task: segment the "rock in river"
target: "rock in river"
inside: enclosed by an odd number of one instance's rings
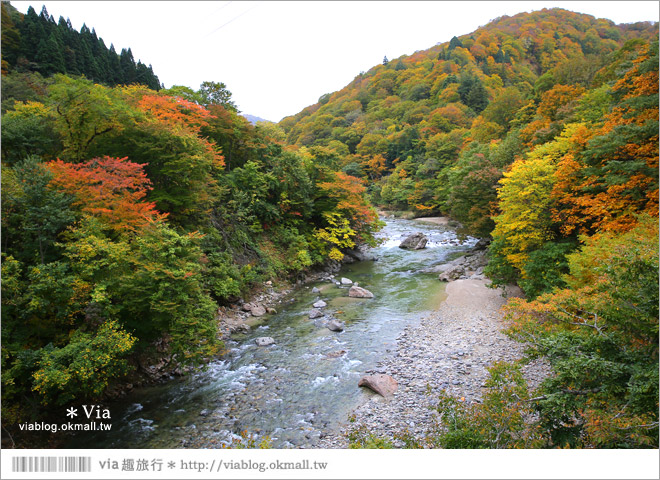
[[[424,234],[420,232],[416,232],[403,240],[399,246],[399,248],[406,249],[412,249],[416,250],[425,248],[428,241],[428,239]]]
[[[340,332],[344,330],[344,326],[343,323],[335,319],[333,319],[326,325],[329,330],[337,332]]]
[[[347,352],[344,350],[338,350],[340,351],[331,352],[326,354],[326,357],[329,358],[338,358],[344,356]]]
[[[319,308],[323,308],[327,306],[327,304],[326,302],[322,300],[319,300],[313,304],[313,307],[319,309]]]
[[[353,283],[353,281],[347,278],[343,277],[341,279],[341,284],[344,285],[352,285]]]
[[[319,318],[324,316],[324,313],[318,309],[314,308],[309,313],[309,317],[310,319],[314,319]]]
[[[267,346],[271,345],[275,343],[274,339],[271,337],[259,337],[255,339],[255,343],[259,346]]]
[[[398,383],[393,377],[383,374],[376,374],[372,375],[363,376],[358,383],[358,387],[366,387],[386,398],[391,397],[398,388]]]
[[[349,290],[348,296],[350,297],[357,298],[372,298],[374,297],[373,293],[368,290],[361,287],[356,286],[352,286]]]

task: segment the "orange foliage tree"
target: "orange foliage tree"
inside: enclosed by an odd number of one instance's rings
[[[658,43],[643,48],[631,69],[613,86],[613,93],[618,101],[606,117],[603,126],[596,130],[583,153],[573,158],[566,158],[558,170],[559,182],[553,194],[561,205],[561,210],[555,214],[563,223],[564,233],[603,230],[626,231],[636,224],[636,215],[642,211],[657,217],[658,210]]]
[[[51,184],[75,196],[75,205],[79,206],[82,212],[98,218],[112,229],[120,232],[137,230],[151,221],[165,218],[167,214],[158,213],[153,202],[144,201],[151,184],[143,169],[143,165],[131,162],[126,158],[95,158],[87,162],[76,164],[68,163],[58,160],[46,164],[54,176]]]

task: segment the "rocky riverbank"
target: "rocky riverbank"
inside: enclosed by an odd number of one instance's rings
[[[342,263],[352,263],[356,261],[375,260],[367,252],[367,246],[360,246],[347,252],[342,262],[330,261],[314,270],[310,270],[300,275],[296,281],[282,280],[276,284],[271,281],[267,281],[257,286],[247,295],[245,301],[242,297],[232,304],[219,307],[216,314],[216,320],[218,327],[218,335],[221,340],[229,340],[233,334],[250,331],[254,326],[267,322],[268,316],[275,313],[288,302],[293,300],[290,296],[294,289],[308,283],[325,280],[330,281],[334,279],[334,274],[340,270]],[[154,349],[148,354],[144,354],[133,359],[135,369],[132,373],[111,385],[103,395],[103,402],[111,402],[125,396],[136,388],[165,382],[193,371],[194,367],[181,367],[171,363],[166,339],[161,339],[153,344]]]
[[[347,448],[346,433],[363,427],[378,437],[388,439],[398,446],[395,435],[405,431],[422,440],[433,423],[434,410],[441,389],[469,403],[481,401],[490,366],[499,361],[511,361],[522,357],[524,346],[510,339],[502,333],[504,326],[500,309],[506,302],[507,297],[521,295],[517,288],[493,289],[486,287],[489,282],[481,277],[451,281],[447,286],[447,298],[440,308],[425,318],[417,325],[407,327],[398,339],[396,353],[367,373],[391,375],[398,383],[398,390],[388,399],[365,391],[365,400],[354,412],[354,422],[342,426],[342,435],[326,436],[316,448]],[[524,368],[526,378],[533,389],[547,375],[548,367],[541,361],[535,361]]]

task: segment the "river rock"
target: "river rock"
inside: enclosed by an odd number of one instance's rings
[[[358,298],[373,298],[374,294],[368,290],[361,287],[356,286],[352,286],[349,290],[348,295],[349,297]]]
[[[489,245],[490,245],[491,241],[491,239],[487,238],[482,238],[474,245],[474,250],[486,250]]]
[[[435,273],[439,273],[439,280],[444,281],[450,281],[458,279],[472,278],[483,274],[483,268],[487,263],[486,250],[477,250],[444,264],[433,267],[427,270]]]
[[[424,234],[420,232],[416,232],[403,240],[399,246],[399,248],[406,249],[412,249],[417,250],[425,248],[428,241],[428,238]]]
[[[352,285],[353,283],[353,281],[347,278],[343,277],[342,277],[340,281],[342,285]]]
[[[327,354],[326,355],[327,358],[337,358],[343,356],[347,353],[345,350],[338,350],[340,351],[331,352]]]
[[[322,300],[319,300],[313,304],[313,307],[319,309],[319,308],[323,308],[327,306],[327,304],[326,302]]]
[[[344,330],[344,326],[343,323],[335,319],[333,319],[326,325],[329,330],[337,332],[340,332]]]
[[[453,265],[439,275],[438,279],[441,281],[445,281],[447,282],[458,279],[465,273],[465,269],[463,265]]]
[[[255,343],[259,346],[267,346],[271,345],[275,343],[274,339],[271,337],[259,337],[255,339]]]
[[[368,375],[361,378],[358,383],[358,387],[366,387],[386,398],[391,397],[398,388],[398,382],[392,377],[385,374],[376,374],[372,375]]]
[[[312,293],[320,293],[320,289],[316,287],[313,287],[312,289]]]
[[[376,257],[372,253],[368,253],[369,247],[365,245],[361,245],[355,249],[349,249],[345,251],[344,263],[349,263],[345,261],[347,258],[351,258],[357,261],[375,261]]]
[[[266,308],[267,313],[270,314],[277,314],[277,310],[271,307],[267,307],[269,308]]]
[[[252,316],[259,317],[260,317],[266,314],[266,308],[261,305],[254,305],[250,310]]]
[[[310,319],[314,319],[319,318],[324,316],[324,314],[321,310],[314,308],[309,313],[309,317]]]

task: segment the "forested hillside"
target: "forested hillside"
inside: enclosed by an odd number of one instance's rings
[[[635,213],[657,214],[657,71],[656,67],[658,24],[616,25],[607,20],[556,9],[497,19],[469,35],[375,66],[338,92],[322,96],[318,103],[280,122],[289,142],[297,144],[304,151],[321,153],[338,169],[366,180],[372,201],[387,208],[412,211],[417,216],[445,213],[462,223],[466,234],[494,238],[491,274],[497,281],[521,280],[528,294],[535,295],[552,287],[566,269],[564,255],[577,246],[577,235],[631,227]],[[538,201],[521,205],[519,195],[533,196]]]
[[[274,123],[255,127],[238,114],[224,83],[204,82],[198,91],[181,85],[160,92],[118,77],[114,87],[80,76],[60,74],[47,76],[11,69],[3,74],[2,161],[2,341],[3,421],[10,424],[39,417],[74,400],[98,399],[111,382],[137,367],[136,357],[158,350],[173,366],[200,362],[221,351],[216,319],[217,306],[235,302],[262,281],[285,279],[313,266],[343,259],[342,250],[373,241],[371,232],[378,227],[377,216],[364,197],[365,188],[360,180],[337,171],[314,154],[295,151],[283,144],[283,133]],[[52,40],[61,31],[53,24]]]
[[[447,400],[439,408],[447,416],[447,429],[434,446],[459,448],[536,446],[639,447],[658,443],[658,23],[615,25],[610,21],[557,9],[499,18],[474,32],[411,55],[387,61],[359,75],[342,90],[321,96],[318,103],[280,122],[289,142],[297,144],[302,152],[322,153],[334,167],[366,180],[371,201],[388,209],[412,211],[416,217],[442,213],[462,222],[464,233],[490,239],[486,272],[494,285],[516,282],[528,296],[528,301],[513,300],[508,308],[512,336],[530,344],[530,354],[546,356],[555,373],[535,395],[528,394],[516,369],[500,367],[493,371],[493,392],[483,406],[465,407]],[[540,415],[540,423],[528,424],[527,416]]]
[[[10,71],[15,72],[37,72],[45,76],[60,73],[72,75],[84,75],[95,82],[111,85],[139,83],[156,90],[160,89],[160,83],[151,66],[135,60],[130,48],[125,48],[118,54],[112,44],[107,48],[102,38],[98,38],[94,29],[89,29],[84,23],[79,33],[73,28],[70,21],[61,17],[57,23],[44,6],[39,15],[31,6],[25,15],[17,11],[9,2],[2,1],[2,69],[3,75]]]
[[[79,34],[66,22],[31,10],[23,17],[5,2],[2,6],[2,425],[38,419],[75,401],[101,398],[107,387],[138,367],[140,357],[153,354],[174,365],[200,364],[222,351],[216,317],[219,306],[236,303],[263,282],[293,279],[313,268],[342,260],[348,248],[375,243],[373,234],[381,225],[372,204],[421,216],[443,214],[462,223],[462,233],[490,239],[486,272],[494,285],[517,283],[528,297],[508,304],[511,335],[529,344],[531,354],[548,358],[554,374],[536,392],[527,392],[515,370],[503,365],[494,374],[492,396],[469,411],[449,399],[445,406],[454,421],[440,437],[439,447],[521,446],[639,448],[658,444],[658,24],[622,25],[558,9],[500,18],[474,32],[374,67],[340,91],[322,96],[318,103],[279,123],[252,123],[240,115],[225,84],[214,81],[162,90],[150,67],[134,62],[129,48],[118,55],[84,26]]]

